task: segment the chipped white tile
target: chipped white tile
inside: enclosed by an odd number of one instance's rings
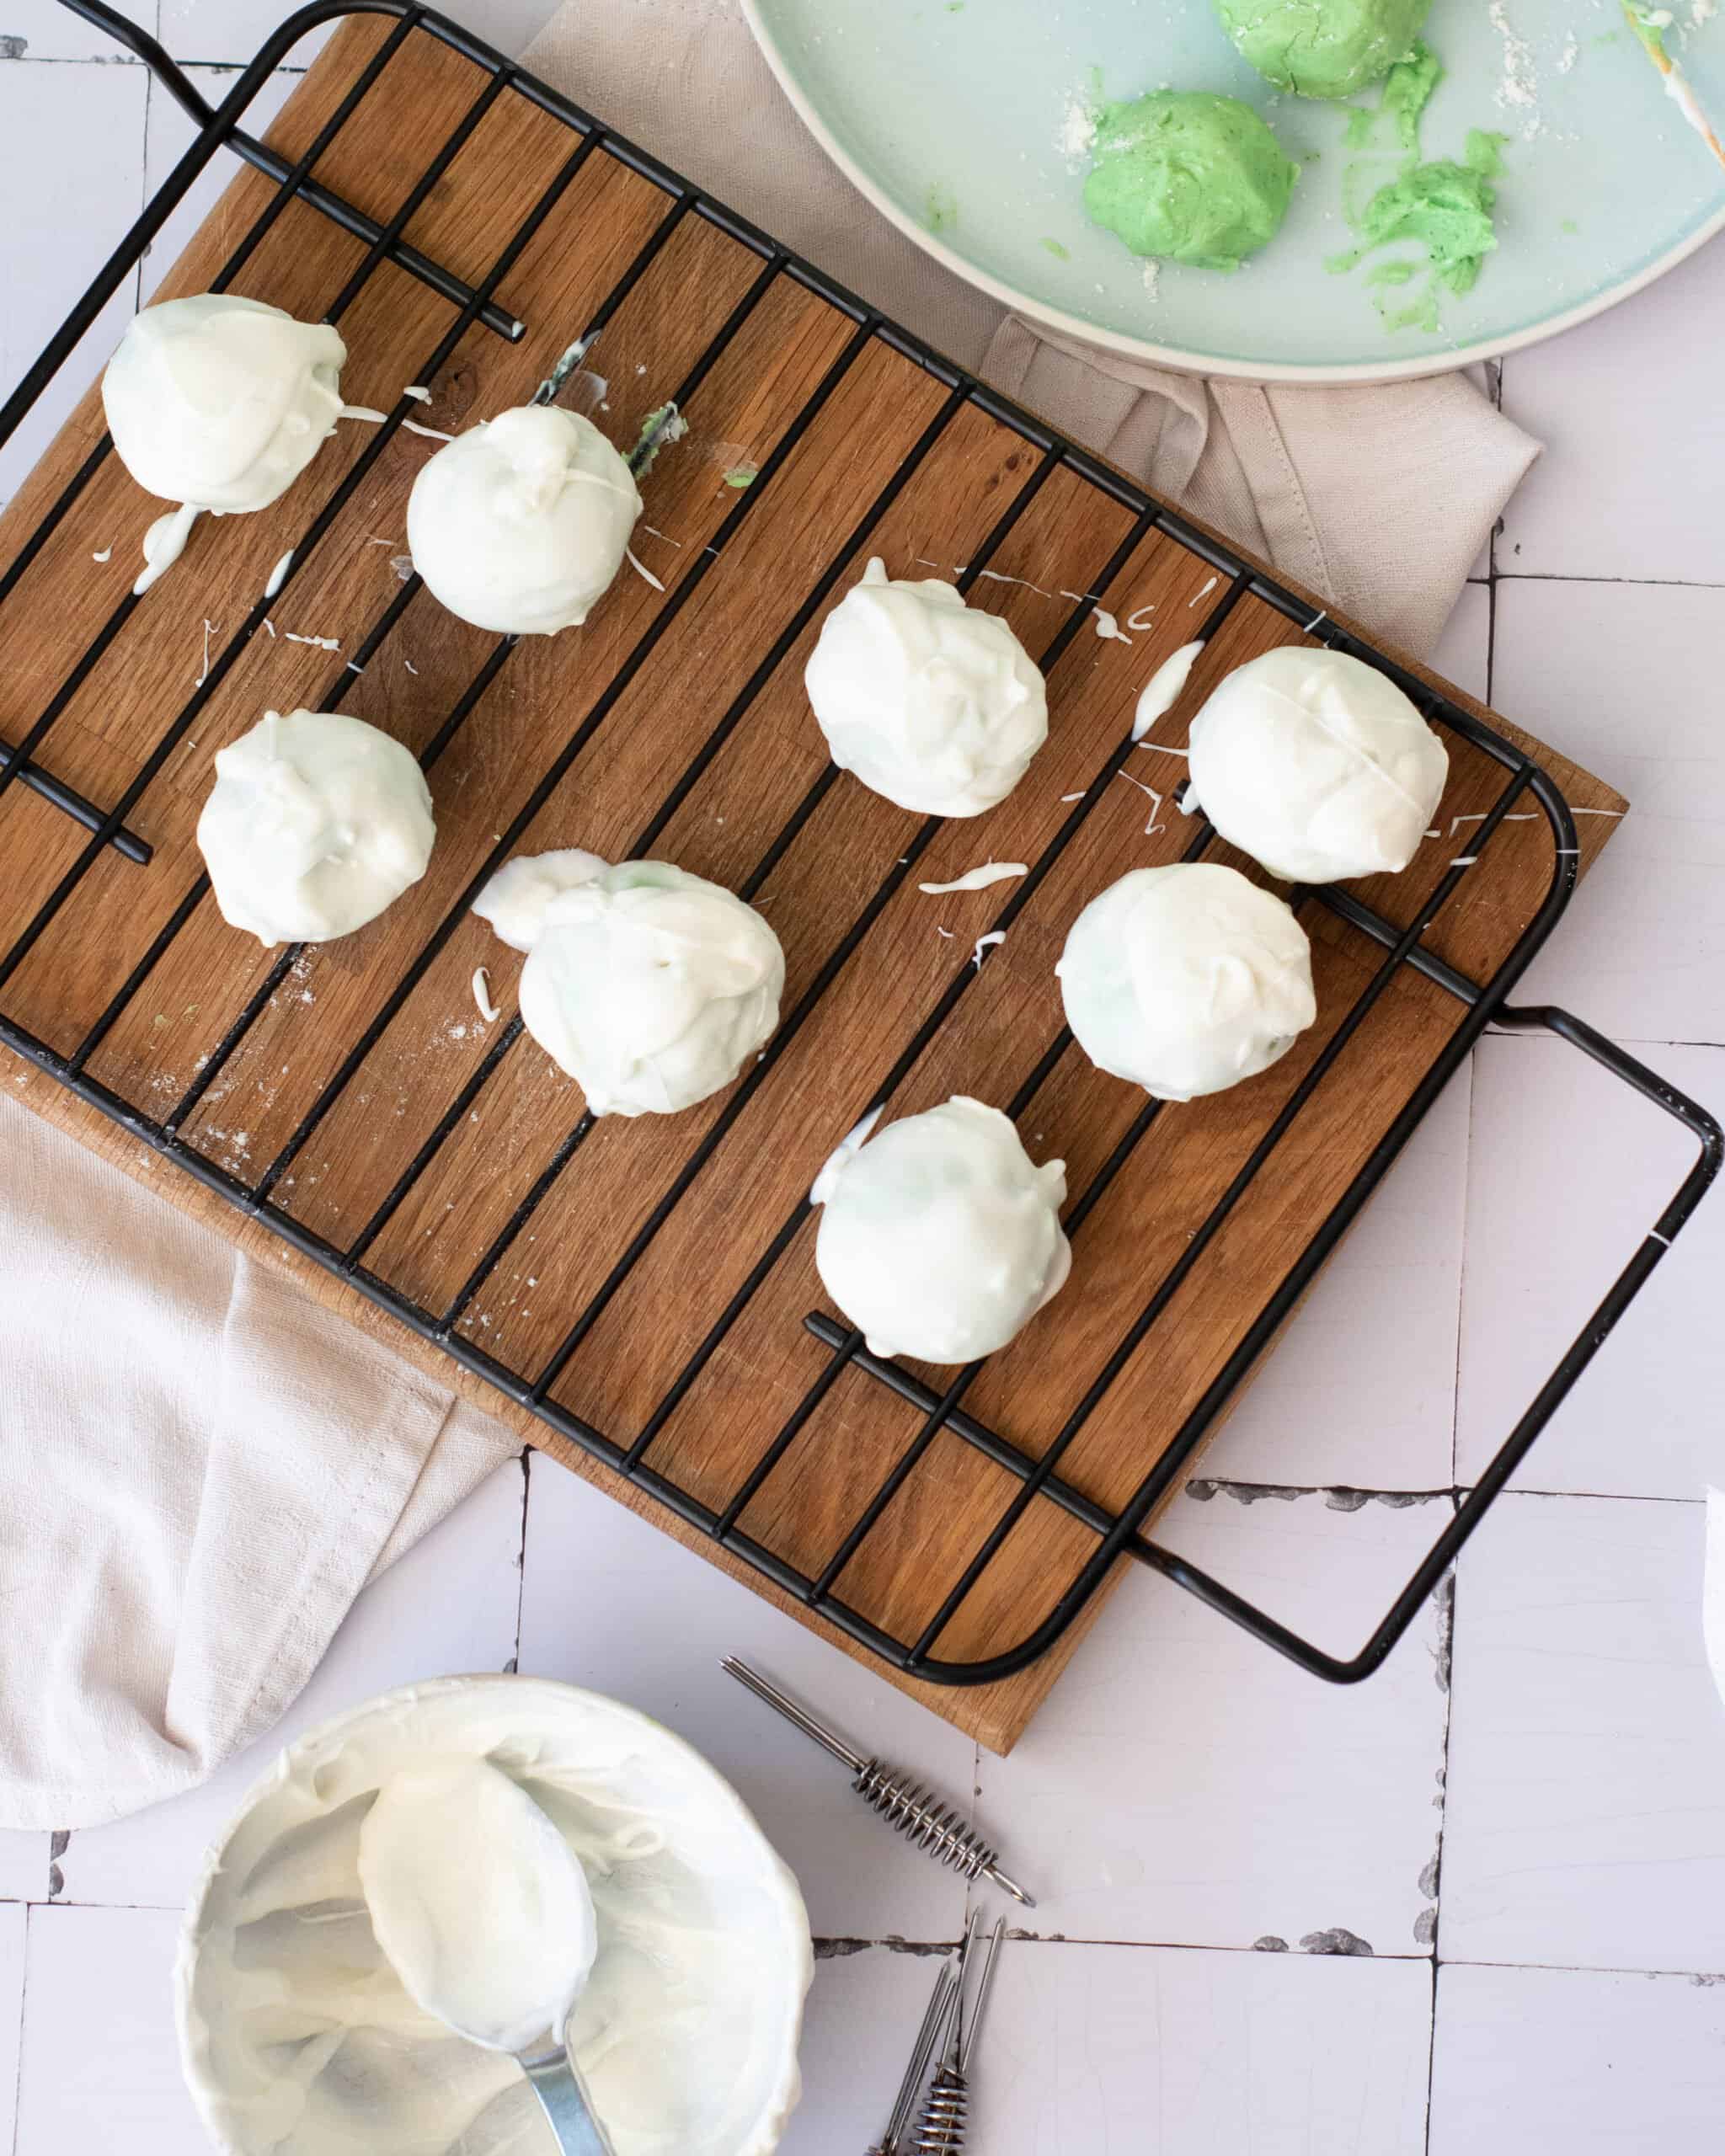
[[[1089,1947],[1011,1942],[1003,1950],[975,2072],[974,2144],[994,2156],[1423,2156],[1431,1986],[1427,1969],[1407,1962],[1133,1947]]]
[[[1245,1947],[1269,1936],[1292,1948],[1345,1945],[1344,1932],[1380,1956],[1426,1953],[1446,1701],[1437,1678],[1445,1612],[1429,1608],[1381,1672],[1363,1686],[1332,1687],[1302,1673],[1162,1578],[1135,1571],[1119,1586],[1026,1734],[1007,1759],[981,1758],[980,1820],[1039,1905],[1024,1921],[1043,1936]],[[1448,1501],[1397,1506],[1374,1500],[1343,1511],[1322,1496],[1219,1489],[1204,1502],[1183,1496],[1158,1522],[1154,1535],[1332,1652],[1357,1649],[1449,1516]]]
[[[18,2086],[17,2156],[63,2156],[124,2148],[131,2156],[183,2156],[209,2145],[180,2074],[173,2012],[173,1969],[179,1924],[178,1912],[148,1908],[93,1908],[50,1904],[29,1911],[24,2011]]]
[[[1429,662],[1434,670],[1482,702],[1487,701],[1491,632],[1491,594],[1485,585],[1471,582],[1466,584]]]
[[[829,2156],[873,2148],[884,2127],[935,1980],[939,1959],[878,1947],[819,1959],[807,2008],[798,2058],[804,2090],[778,2156]]]
[[[1608,1033],[1626,1039],[1725,1042],[1725,702],[1717,658],[1725,635],[1725,591],[1652,586],[1523,582],[1498,588],[1494,690],[1498,707],[1625,792],[1632,806],[1518,992],[1518,1001],[1559,1001]]]
[[[55,0],[8,0],[0,15],[0,33],[22,47],[9,56],[24,62],[72,60],[95,60],[111,64],[140,66],[115,40]],[[157,0],[135,0],[122,11],[139,27],[154,33]]]
[[[0,2147],[13,2148],[14,2117],[25,1976],[27,1913],[20,1903],[0,1904]]]
[[[46,1833],[12,1831],[0,1833],[0,1902],[45,1899],[49,1891],[50,1837]]]
[[[45,175],[52,174],[54,215],[19,214],[8,220],[4,261],[7,298],[0,309],[0,377],[10,388],[23,376],[142,207],[147,74],[137,66],[35,64],[0,61],[0,200],[19,205],[39,202]],[[124,281],[0,453],[0,502],[10,497],[106,361],[132,312],[134,290],[129,278]]]
[[[1501,573],[1571,577],[1664,578],[1725,582],[1725,526],[1715,512],[1714,488],[1684,480],[1725,466],[1725,413],[1717,394],[1717,355],[1725,339],[1725,254],[1706,248],[1577,333],[1515,354],[1504,368],[1504,411],[1546,446],[1507,509],[1495,559]],[[1637,722],[1653,707],[1637,700]]]
[[[1429,2156],[1494,2156],[1498,2150],[1536,2156],[1717,2156],[1725,2108],[1725,1979],[1607,1972],[1445,1965],[1438,1982]]]
[[[1655,1970],[1725,1971],[1725,1712],[1705,1663],[1699,1623],[1704,1508],[1700,1504],[1512,1494],[1503,1497],[1465,1550],[1458,1569],[1448,1808],[1442,1881],[1442,1943],[1445,1958]]]

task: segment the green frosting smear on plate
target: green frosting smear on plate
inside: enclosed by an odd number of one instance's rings
[[[1115,233],[1135,254],[1231,271],[1274,237],[1283,221],[1298,171],[1264,121],[1240,100],[1210,93],[1165,91],[1104,107],[1099,115],[1093,151],[1095,163],[1083,189],[1086,211],[1094,222]]]
[[[1344,184],[1344,205],[1360,237],[1360,244],[1328,259],[1325,267],[1335,275],[1351,271],[1370,252],[1402,241],[1423,247],[1424,259],[1403,257],[1375,265],[1365,276],[1387,329],[1439,329],[1439,288],[1460,296],[1472,289],[1486,256],[1498,246],[1493,218],[1503,136],[1476,129],[1469,132],[1462,160],[1421,160],[1421,124],[1427,106],[1444,73],[1441,64],[1428,45],[1418,41],[1409,54],[1390,68],[1376,106],[1355,108],[1349,115],[1345,141],[1353,150],[1369,150],[1381,118],[1389,117],[1403,157],[1394,179],[1381,180],[1386,159],[1365,157],[1348,169]],[[1421,290],[1404,306],[1386,305],[1390,291],[1412,284],[1423,267],[1429,272]]]
[[[1500,171],[1503,136],[1475,130],[1469,132],[1464,163],[1440,159],[1415,166],[1376,191],[1366,205],[1361,221],[1362,246],[1332,259],[1326,267],[1338,272],[1353,269],[1370,249],[1400,241],[1415,241],[1425,246],[1434,279],[1457,296],[1470,291],[1477,280],[1484,257],[1498,245],[1492,216],[1496,197],[1492,182]]]
[[[1422,116],[1445,72],[1434,52],[1423,41],[1418,41],[1408,57],[1397,62],[1387,72],[1380,99],[1380,111],[1392,119],[1402,148],[1417,157],[1419,147],[1419,131]]]
[[[1279,88],[1320,100],[1344,98],[1381,78],[1391,65],[1407,56],[1429,12],[1430,0],[1214,0],[1221,24],[1246,60]]]

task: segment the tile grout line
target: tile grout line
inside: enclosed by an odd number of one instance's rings
[[[150,177],[150,136],[155,78],[152,71],[146,69],[143,117],[140,149],[140,215],[151,198]],[[144,266],[151,249],[144,248],[133,269],[133,311],[136,315],[143,307]]]
[[[1519,582],[1558,582],[1600,585],[1628,585],[1642,588],[1712,590],[1725,589],[1725,579],[1616,576],[1578,573],[1493,568],[1493,578],[1497,580]]]
[[[520,1457],[522,1481],[516,1608],[511,1673],[519,1673],[525,1599],[529,1505],[531,1496],[532,1447],[524,1447]]]
[[[1459,1566],[1452,1563],[1446,1576],[1447,1591],[1441,1610],[1439,1652],[1444,1657],[1442,1728],[1440,1743],[1439,1823],[1433,1860],[1430,2019],[1423,2146],[1426,2156],[1431,2156],[1439,1985],[1442,1875],[1450,1797],[1450,1744],[1455,1677],[1456,1608]],[[1451,1416],[1451,1486],[1459,1486],[1459,1428],[1471,1170],[1477,1111],[1476,1056],[1470,1055],[1466,1065],[1468,1093],[1461,1175],[1461,1228],[1455,1305],[1455,1324]],[[1489,702],[1495,616],[1495,583],[1489,589],[1487,673],[1487,699]],[[1495,557],[1495,531],[1490,545]]]
[[[1496,648],[1499,571],[1498,561],[1498,543],[1504,526],[1504,516],[1501,512],[1493,522],[1487,543],[1487,636],[1485,704],[1492,709],[1495,682]],[[1495,410],[1502,416],[1503,408],[1504,362],[1501,358],[1487,365],[1491,402]],[[1469,1056],[1470,1070],[1474,1058]]]
[[[29,1956],[29,1933],[32,1919],[32,1905],[25,1904],[23,1950],[23,1966],[20,1971],[19,1993],[18,2013],[18,2051],[13,2078],[12,2107],[12,2128],[8,2143],[8,2156],[18,2156],[20,2121],[22,2084],[24,2058],[25,2012]]]
[[[1721,1971],[1696,1971],[1680,1968],[1644,1968],[1620,1965],[1486,1960],[1459,1956],[1445,1966],[1459,1968],[1528,1971],[1565,1974],[1594,1974],[1679,1980],[1694,1984],[1699,1980],[1722,1981]]]
[[[1436,1488],[1365,1489],[1357,1486],[1272,1484],[1242,1479],[1222,1481],[1194,1476],[1184,1485],[1184,1493],[1204,1503],[1220,1493],[1247,1507],[1270,1497],[1290,1502],[1312,1497],[1382,1503],[1395,1510],[1446,1499],[1457,1504],[1477,1486],[1465,1480]],[[1705,1496],[1683,1497],[1617,1490],[1567,1489],[1515,1485],[1503,1494],[1562,1501],[1575,1500],[1610,1502],[1654,1503],[1691,1507],[1704,1506]],[[1327,1508],[1352,1514],[1362,1508],[1360,1503],[1332,1503]],[[1206,1486],[1208,1497],[1198,1497],[1194,1485]]]
[[[1477,1111],[1477,1054],[1470,1054],[1466,1065],[1468,1094],[1466,1118],[1463,1136],[1461,1182],[1462,1216],[1456,1294],[1450,1441],[1452,1488],[1460,1486],[1459,1431],[1467,1284],[1468,1230],[1471,1206],[1471,1177]]]
[[[1632,1048],[1690,1048],[1718,1050],[1725,1048],[1725,1038],[1716,1040],[1690,1037],[1648,1037],[1614,1031],[1610,1037],[1618,1045]],[[1532,1048],[1561,1046],[1564,1044],[1511,1027],[1500,1027],[1489,1023],[1483,1038],[1497,1041],[1519,1041]]]
[[[1440,1750],[1439,1822],[1433,1861],[1431,1956],[1431,2017],[1428,2057],[1428,2074],[1424,2145],[1426,2156],[1432,2156],[1432,2129],[1441,1951],[1442,1875],[1450,1797],[1450,1744],[1455,1673],[1457,1566],[1452,1564],[1446,1576],[1447,1593],[1443,1593],[1439,1653],[1444,1657],[1444,1704]]]
[[[1061,1947],[1200,1954],[1262,1955],[1267,1951],[1251,1943],[1043,1935],[1018,1925],[1009,1925],[1007,1938],[1017,1944]],[[1645,1968],[1631,1965],[1487,1959],[1460,1955],[1440,1963],[1445,1967],[1626,1977],[1695,1983],[1697,1978],[1718,1980],[1725,1972],[1676,1967]],[[929,1956],[953,1952],[962,1941],[963,1932],[940,1938],[911,1938],[897,1933],[871,1938],[846,1934],[814,1934],[821,1943],[845,1946],[851,1951]],[[123,1914],[179,1916],[184,1913],[183,1903],[71,1901],[52,1903],[15,1903],[24,1911],[27,1924],[40,1909],[79,1909]],[[1291,1948],[1276,1958],[1293,1961],[1367,1958],[1385,1964],[1434,1964],[1435,1956],[1418,1952],[1378,1952],[1359,1956]],[[819,1959],[846,1958],[842,1954],[827,1954]]]
[[[1467,1060],[1469,1093],[1461,1177],[1463,1214],[1461,1247],[1461,1258],[1457,1286],[1455,1374],[1451,1422],[1451,1489],[1461,1489],[1459,1439],[1461,1392],[1470,1277],[1468,1222],[1471,1211],[1471,1177],[1479,1108],[1477,1078],[1479,1059],[1477,1043]],[[1488,690],[1490,677],[1490,657],[1488,652]]]

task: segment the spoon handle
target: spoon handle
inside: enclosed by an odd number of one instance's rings
[[[543,2109],[565,2156],[616,2156],[611,2143],[593,2114],[583,2084],[565,2047],[562,2045],[542,2057],[522,2060],[523,2069]]]

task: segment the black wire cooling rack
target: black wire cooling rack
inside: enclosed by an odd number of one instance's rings
[[[1332,1035],[1039,1458],[1033,1458],[964,1410],[979,1365],[960,1371],[943,1394],[899,1364],[869,1354],[856,1332],[819,1312],[804,1321],[829,1355],[820,1372],[721,1509],[701,1500],[649,1463],[653,1442],[804,1224],[807,1204],[793,1212],[638,1434],[623,1444],[547,1396],[587,1332],[654,1241],[772,1063],[803,1022],[934,835],[931,819],[878,890],[747,1078],[574,1321],[548,1364],[531,1375],[510,1368],[456,1331],[463,1314],[593,1129],[584,1116],[561,1145],[453,1302],[441,1311],[421,1306],[370,1270],[362,1259],[473,1103],[520,1032],[514,1020],[468,1081],[384,1202],[344,1248],[292,1218],[272,1196],[286,1171],[453,931],[465,898],[430,940],[270,1167],[248,1182],[200,1153],[182,1134],[186,1118],[266,1006],[294,955],[270,972],[194,1085],[168,1114],[144,1113],[88,1074],[88,1064],[205,896],[200,880],[153,941],[82,1042],[61,1054],[13,1020],[0,1016],[0,1041],[895,1668],[926,1681],[968,1685],[1011,1676],[1055,1644],[1123,1556],[1167,1576],[1310,1673],[1350,1683],[1375,1670],[1436,1584],[1717,1174],[1722,1135],[1706,1112],[1578,1019],[1552,1007],[1515,1007],[1506,1000],[1562,912],[1576,881],[1576,829],[1563,796],[1536,762],[1472,715],[1321,616],[1308,604],[886,321],[778,244],[467,33],[428,10],[396,0],[318,0],[283,24],[216,109],[151,38],[97,0],[63,0],[140,57],[198,125],[198,136],[0,413],[0,444],[8,439],[200,174],[223,149],[275,182],[275,192],[219,279],[237,274],[286,203],[296,197],[339,223],[366,253],[327,317],[334,320],[387,259],[448,300],[457,312],[425,373],[429,380],[475,323],[513,342],[525,333],[494,296],[584,161],[598,152],[617,159],[665,193],[668,211],[588,325],[590,339],[611,317],[682,217],[714,224],[758,257],[761,269],[677,393],[686,400],[769,286],[790,278],[840,310],[856,327],[708,552],[720,552],[850,365],[876,339],[943,383],[950,393],[921,441],[868,515],[878,516],[950,420],[967,403],[1015,430],[1042,460],[965,573],[979,574],[1043,480],[1063,467],[1111,497],[1133,524],[1097,582],[1100,588],[1148,533],[1161,532],[1203,558],[1227,584],[1204,625],[1211,634],[1247,593],[1386,672],[1440,728],[1495,761],[1504,782],[1471,844],[1472,859],[1525,795],[1548,822],[1557,850],[1543,902],[1498,969],[1471,979],[1421,941],[1463,872],[1453,866],[1406,928],[1329,887],[1299,893],[1381,947],[1381,962]],[[1342,1659],[1294,1634],[1231,1589],[1145,1536],[1144,1524],[1487,1024],[1548,1033],[1583,1053],[1675,1120],[1698,1140],[1696,1162],[1365,1644]],[[1389,984],[1407,968],[1462,1007],[1461,1023],[1228,1360],[1130,1498],[1110,1509],[1084,1495],[1060,1473],[1063,1456]],[[915,1638],[895,1637],[835,1589],[842,1572],[943,1430],[1003,1468],[1020,1486],[934,1614]],[[789,1565],[740,1528],[740,1518],[841,1375],[854,1364],[917,1411],[921,1426],[818,1575]],[[382,224],[311,178],[312,169],[409,37],[441,40],[483,71],[486,85],[387,224]],[[571,152],[484,277],[472,286],[405,242],[403,231],[491,106],[518,96],[570,131]],[[104,808],[55,777],[49,736],[80,685],[119,635],[136,602],[121,600],[34,723],[14,744],[0,744],[0,791],[17,782],[84,825],[90,837],[56,889],[0,960],[1,990],[94,863],[110,847],[147,873],[150,846],[126,825],[143,794],[260,625],[269,602],[260,600],[163,735],[120,798]],[[1042,1621],[1007,1651],[964,1662],[933,1652],[943,1632],[1024,1514],[1038,1498],[1059,1507],[1094,1540],[1076,1574]],[[396,18],[394,25],[297,163],[245,131],[243,115],[294,44],[312,29],[355,13]],[[644,853],[836,584],[848,547],[819,581],[632,851]],[[652,624],[507,832],[499,859],[521,835],[650,649],[696,579],[692,574]],[[1088,787],[991,926],[1011,926],[1124,761],[1125,743]],[[0,581],[0,608],[110,451],[104,436],[35,526]],[[393,414],[294,545],[296,562],[317,545],[364,478],[409,407]],[[941,1029],[980,969],[961,969],[905,1046],[879,1092],[891,1094]],[[1162,1109],[1149,1102],[1066,1216],[1075,1235]],[[830,766],[795,810],[742,892],[756,891],[837,776]],[[429,765],[478,701],[509,654],[502,643],[422,755]],[[1071,1043],[1062,1030],[1007,1108],[1020,1115]],[[1042,659],[1050,668],[1077,634],[1090,608],[1077,604]],[[405,586],[358,653],[366,660],[418,590]],[[1187,857],[1196,857],[1213,835],[1199,819]]]

